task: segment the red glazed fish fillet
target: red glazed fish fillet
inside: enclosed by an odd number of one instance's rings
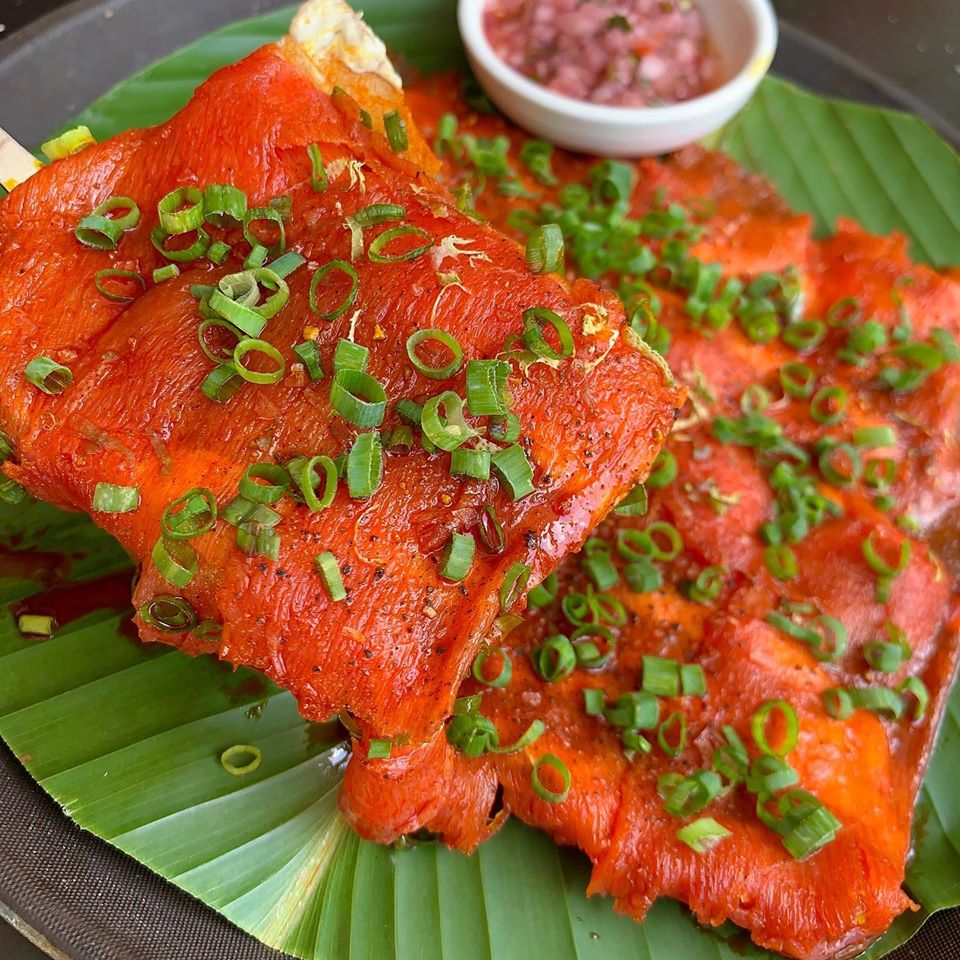
[[[531,274],[520,245],[463,214],[428,174],[438,165],[411,122],[398,89],[378,75],[355,73],[334,58],[310,61],[290,38],[215,74],[176,117],[154,129],[133,131],[46,167],[0,204],[0,289],[5,290],[0,338],[0,418],[16,449],[4,470],[31,493],[69,509],[90,512],[99,482],[139,488],[141,505],[132,513],[92,515],[143,564],[135,599],[138,609],[162,594],[178,594],[202,618],[222,625],[222,633],[165,632],[138,618],[141,636],[260,669],[296,695],[304,716],[318,721],[347,710],[370,736],[424,742],[436,735],[475,651],[500,611],[499,591],[512,564],[527,564],[531,586],[545,575],[649,469],[681,399],[660,361],[621,337],[622,309],[593,284]],[[404,346],[417,329],[437,327],[457,337],[467,360],[495,357],[523,326],[522,313],[536,307],[556,312],[573,331],[573,356],[510,373],[511,412],[521,421],[520,448],[532,465],[534,491],[515,502],[503,483],[452,477],[448,452],[385,451],[381,485],[368,499],[351,499],[344,479],[330,508],[314,513],[288,495],[273,506],[279,514],[279,557],[248,556],[236,546],[236,529],[222,521],[192,543],[199,555],[199,572],[181,591],[166,582],[151,559],[165,507],[190,488],[207,487],[223,509],[249,465],[348,452],[360,430],[335,413],[329,400],[333,351],[341,337],[370,348],[369,369],[389,397],[384,430],[403,424],[394,402],[465,390],[464,372],[439,382],[416,372]],[[283,354],[287,374],[275,385],[246,384],[227,403],[213,403],[200,389],[212,366],[197,342],[198,303],[190,288],[237,272],[250,249],[236,229],[222,234],[235,251],[221,268],[202,259],[184,265],[179,277],[155,285],[148,278],[166,262],[150,243],[158,201],[176,187],[231,184],[246,192],[251,208],[283,195],[293,201],[285,243],[308,261],[289,276],[290,299],[261,335]],[[370,244],[396,221],[363,230],[363,250],[354,250],[346,218],[377,203],[403,206],[402,222],[425,233],[430,248],[418,258],[379,263],[369,257]],[[79,220],[110,196],[135,198],[144,216],[112,254],[86,248],[73,235]],[[351,308],[331,322],[311,311],[309,289],[315,270],[335,259],[352,262],[359,288]],[[94,274],[106,267],[134,270],[147,279],[146,290],[131,303],[113,303],[95,290]],[[454,532],[474,536],[478,543],[472,569],[461,584],[439,576],[440,553]],[[73,384],[49,397],[24,378],[25,366],[40,354],[71,368]],[[476,534],[485,506],[495,507],[505,536],[502,553],[485,551]],[[314,563],[323,551],[335,555],[348,596],[332,601]],[[395,154],[383,133],[385,112],[396,109],[405,117],[409,147]],[[314,336],[326,375],[313,383],[292,347]],[[325,190],[313,188],[308,146],[318,144],[330,180]],[[318,289],[319,307],[328,313],[345,296],[333,286]],[[342,4],[310,3],[306,13],[341,10]],[[584,318],[600,311],[607,322],[584,329]],[[471,418],[482,429],[490,418]]]
[[[960,609],[955,598],[955,550],[941,561],[935,549],[955,527],[958,405],[957,367],[949,362],[910,392],[890,392],[878,384],[882,352],[858,365],[840,359],[850,330],[872,317],[891,335],[910,317],[910,333],[896,342],[925,343],[938,328],[960,333],[960,282],[910,262],[903,239],[871,237],[849,222],[822,244],[811,239],[808,218],[791,214],[766,185],[723,158],[692,149],[665,163],[642,162],[632,205],[637,216],[674,200],[701,209],[704,233],[689,254],[745,279],[794,266],[799,272],[807,318],[836,316],[835,304],[856,297],[862,317],[829,329],[821,346],[797,351],[778,338],[753,343],[736,324],[711,332],[693,325],[676,288],[658,290],[672,342],[667,359],[693,399],[667,444],[678,466],[673,479],[650,491],[647,515],[610,518],[597,533],[591,549],[608,550],[622,578],[607,594],[624,612],[604,621],[617,641],[613,661],[598,671],[579,670],[548,684],[531,659],[546,638],[575,630],[560,601],[597,588],[578,557],[563,564],[555,599],[501,640],[512,661],[512,680],[501,690],[468,681],[462,692],[483,694],[478,711],[495,723],[501,744],[511,744],[537,719],[547,728],[535,744],[516,754],[471,759],[441,740],[414,756],[353,765],[341,801],[360,829],[384,841],[396,830],[425,827],[467,851],[495,831],[509,812],[584,851],[594,864],[590,892],[613,895],[618,909],[640,920],[660,895],[680,899],[707,925],[734,920],[761,945],[806,960],[852,956],[913,905],[902,887],[910,844],[913,807],[957,665]],[[695,818],[668,814],[657,783],[661,775],[710,771],[729,724],[756,759],[750,719],[770,699],[791,703],[800,724],[797,745],[786,758],[796,773],[796,787],[813,794],[841,824],[832,842],[797,860],[757,814],[757,798],[741,784],[723,792],[694,816],[713,818],[731,834],[698,854],[676,832]],[[792,545],[797,573],[778,580],[768,568],[759,529],[779,516],[769,461],[745,444],[717,441],[715,418],[739,419],[744,390],[760,384],[772,400],[764,412],[793,443],[808,450],[826,435],[841,443],[863,428],[892,427],[893,446],[860,447],[863,464],[891,460],[891,479],[885,486],[831,482],[814,460],[806,472],[839,508]],[[645,654],[702,666],[707,696],[662,696],[659,720],[679,711],[686,724],[685,743],[674,758],[659,744],[656,729],[642,731],[653,748],[629,758],[616,725],[585,711],[584,688],[603,690],[607,704],[643,686]],[[897,687],[910,676],[921,679],[931,699],[920,720],[908,695],[899,720],[858,708],[844,721],[827,715],[822,694],[829,688]],[[663,585],[630,590],[617,544],[655,522],[672,524],[683,543],[676,559],[654,563]],[[428,134],[444,110],[458,111],[462,127],[477,136],[520,135],[496,120],[476,117],[460,104],[447,81],[434,81],[411,93],[412,108]],[[784,364],[801,361],[809,366],[819,386],[842,385],[848,396],[843,419],[827,426],[810,418],[809,399],[786,396],[778,378]],[[846,649],[829,659],[783,630],[777,613],[802,626],[815,614],[831,615],[846,628]],[[546,802],[531,787],[531,766],[548,752],[562,759],[571,774],[571,792],[559,803]],[[887,674],[865,661],[866,644],[887,638],[887,624],[902,628],[911,656]],[[877,576],[862,552],[868,536],[889,563],[907,542],[910,556],[879,601]],[[552,161],[561,184],[583,180],[589,161],[557,153]],[[487,191],[477,206],[495,222],[505,223],[507,208]],[[718,571],[711,596],[690,593],[700,573]],[[549,200],[553,193],[526,179],[527,189]]]

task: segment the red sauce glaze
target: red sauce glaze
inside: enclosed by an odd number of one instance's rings
[[[346,708],[371,736],[401,736],[417,744],[438,736],[464,672],[499,611],[499,589],[511,563],[528,563],[535,582],[545,575],[649,469],[682,399],[659,363],[618,336],[623,314],[614,298],[590,283],[531,274],[518,243],[467,217],[428,173],[437,168],[394,87],[346,72],[335,95],[323,94],[292,46],[266,47],[208,80],[185,109],[161,127],[128,133],[45,168],[12,192],[0,209],[0,289],[6,290],[0,345],[0,421],[16,443],[16,458],[4,468],[34,494],[67,508],[89,512],[97,482],[138,485],[142,501],[136,512],[93,517],[143,563],[135,605],[172,591],[151,560],[165,506],[191,487],[207,486],[223,507],[251,462],[287,462],[294,454],[335,456],[350,449],[358,430],[333,413],[328,394],[337,339],[351,337],[370,348],[370,369],[392,401],[466,390],[463,373],[440,384],[417,373],[406,358],[405,341],[415,330],[436,325],[455,334],[469,359],[494,357],[533,305],[557,311],[573,329],[574,351],[570,361],[509,378],[537,491],[516,503],[496,480],[471,483],[450,476],[447,454],[386,453],[382,486],[370,500],[353,500],[342,483],[332,507],[312,514],[289,497],[278,504],[279,560],[248,557],[237,549],[235,529],[224,522],[193,543],[200,558],[198,574],[182,592],[199,616],[223,623],[222,641],[165,633],[137,619],[142,636],[257,668],[294,693],[306,718],[320,721]],[[219,269],[200,259],[127,305],[104,299],[94,289],[95,272],[109,265],[149,276],[163,261],[151,243],[157,201],[176,186],[232,183],[247,193],[252,207],[284,194],[293,200],[286,244],[310,262],[289,276],[290,300],[264,333],[285,358],[288,375],[274,386],[246,386],[225,405],[213,404],[199,389],[211,366],[197,342],[197,301],[188,288],[237,271],[250,248],[236,231],[226,231],[235,255]],[[403,205],[406,223],[428,232],[434,247],[417,260],[378,264],[358,254],[359,291],[353,310],[330,322],[311,312],[308,287],[318,266],[352,256],[347,216],[379,202]],[[439,552],[452,531],[476,532],[482,505],[495,504],[508,544],[500,555],[479,550],[466,583],[450,584],[439,577]],[[105,199],[116,194],[136,198],[144,217],[113,255],[82,247],[73,234],[77,221]],[[41,352],[71,366],[75,381],[61,396],[44,396],[22,376],[26,363]],[[333,603],[314,567],[315,555],[328,550],[338,556],[348,600]],[[314,385],[292,349],[314,326],[326,377]],[[394,108],[407,115],[410,149],[397,156],[383,133],[383,113]],[[313,189],[307,146],[319,143],[330,181],[326,191]],[[583,333],[584,303],[608,303],[610,326]],[[445,288],[438,274],[456,270],[462,285]],[[362,122],[358,100],[372,113],[372,131]],[[367,229],[366,245],[391,225]],[[391,405],[384,428],[401,424]],[[226,102],[244,104],[244,110],[223,113]]]
[[[400,829],[434,828],[449,844],[469,850],[499,826],[488,818],[499,786],[504,809],[588,854],[594,866],[590,891],[613,895],[618,909],[640,919],[659,895],[680,898],[706,925],[732,920],[747,929],[756,943],[807,960],[855,955],[912,904],[901,887],[910,846],[912,809],[957,665],[960,612],[956,597],[956,556],[947,567],[933,548],[949,541],[960,495],[956,425],[960,420],[957,367],[948,364],[907,395],[879,388],[876,356],[856,367],[837,358],[850,329],[829,328],[823,346],[800,354],[777,339],[762,345],[749,340],[737,323],[706,333],[692,323],[676,290],[661,288],[662,320],[673,338],[667,359],[692,397],[667,445],[678,465],[677,479],[651,494],[646,517],[613,517],[598,532],[622,571],[616,548],[621,533],[660,520],[674,524],[685,546],[675,561],[659,564],[663,587],[634,594],[622,579],[610,592],[626,610],[626,622],[613,626],[617,656],[606,669],[547,684],[531,668],[530,654],[544,637],[573,630],[557,601],[528,617],[503,640],[512,651],[513,679],[503,690],[483,689],[469,679],[462,691],[483,693],[480,712],[495,722],[502,743],[510,743],[537,717],[548,730],[533,746],[516,755],[469,760],[438,744],[429,754],[352,765],[341,803],[361,831],[385,841]],[[912,340],[923,340],[938,326],[960,335],[960,281],[911,262],[902,237],[875,238],[844,221],[831,239],[814,241],[808,217],[790,212],[768,185],[721,156],[690,148],[665,162],[641,161],[631,206],[636,216],[673,201],[688,205],[705,231],[691,254],[746,280],[764,271],[797,268],[806,317],[823,317],[844,297],[858,297],[865,319],[874,317],[890,335],[908,314]],[[667,814],[656,787],[660,774],[708,769],[724,724],[733,725],[755,756],[749,720],[763,701],[780,698],[792,703],[800,720],[799,742],[789,758],[802,788],[816,795],[843,825],[832,842],[803,861],[794,860],[756,815],[754,798],[739,786],[704,809],[733,834],[702,855],[694,852],[675,836],[683,821]],[[769,468],[748,447],[718,443],[710,429],[716,416],[739,417],[743,391],[763,384],[774,402],[764,411],[795,444],[810,445],[825,434],[844,441],[859,427],[889,425],[897,432],[894,447],[861,451],[864,462],[887,457],[894,463],[889,505],[881,511],[863,482],[839,490],[809,467],[818,488],[842,507],[842,515],[817,525],[794,548],[798,571],[794,579],[776,580],[767,569],[758,529],[777,515]],[[582,688],[601,688],[609,698],[640,688],[645,653],[701,664],[709,686],[707,696],[664,699],[660,717],[680,709],[687,719],[687,745],[674,760],[657,747],[631,761],[625,755],[617,728],[583,710]],[[557,187],[545,187],[527,175],[517,153],[526,136],[497,119],[478,115],[460,103],[453,79],[426,81],[408,97],[428,137],[445,111],[456,112],[461,129],[478,137],[507,136],[511,141],[510,163],[533,200],[505,199],[489,188],[476,199],[479,211],[506,229],[511,210],[549,200],[563,184],[584,181],[592,161],[557,151],[553,158]],[[921,677],[931,694],[925,718],[892,721],[862,709],[843,722],[826,715],[821,696],[827,687],[895,686],[909,674]],[[809,647],[765,622],[784,602],[805,603],[844,622],[847,650],[833,663],[819,662]],[[845,420],[828,429],[811,420],[808,401],[784,396],[778,377],[784,363],[798,360],[810,365],[819,385],[842,385],[848,394]],[[864,644],[883,636],[887,621],[904,629],[913,654],[893,675],[872,671],[864,660]],[[882,603],[861,548],[867,535],[892,553],[909,541],[911,558]],[[548,751],[564,759],[573,783],[564,803],[547,804],[531,789],[531,764]],[[689,583],[711,566],[722,567],[720,594],[701,603],[690,598]],[[590,580],[576,557],[561,567],[559,594],[586,590]],[[455,186],[468,175],[452,160],[445,172]],[[912,515],[912,534],[894,524],[893,516]]]

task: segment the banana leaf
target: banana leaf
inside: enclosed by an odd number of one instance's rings
[[[27,640],[16,630],[17,605],[40,590],[54,567],[81,581],[124,572],[130,563],[118,546],[86,519],[36,503],[27,509],[0,508],[0,607],[0,734],[36,780],[76,822],[196,897],[263,942],[306,960],[516,960],[550,956],[551,960],[727,960],[770,957],[730,925],[707,932],[673,901],[659,902],[642,925],[615,914],[605,898],[586,899],[587,865],[581,856],[514,822],[470,858],[427,843],[400,850],[359,841],[337,813],[337,789],[348,749],[336,725],[309,725],[298,716],[293,699],[251,671],[234,672],[208,658],[190,659],[173,650],[145,648],[129,639],[128,611],[107,605],[68,624],[48,641]],[[714,144],[770,178],[796,208],[812,212],[822,233],[840,216],[854,216],[873,231],[905,231],[917,258],[937,265],[960,264],[960,160],[927,126],[910,116],[811,96],[776,78],[766,79],[751,104],[714,138]],[[874,960],[908,939],[931,913],[960,903],[960,801],[950,773],[960,767],[960,694],[955,692],[919,802],[907,888],[922,909],[899,919],[866,956]],[[119,85],[78,117],[101,138],[172,115],[207,74],[285,32],[289,9],[221,29]],[[452,0],[366,0],[366,18],[401,59],[424,72],[462,64]],[[259,746],[264,762],[243,778],[226,774],[218,758],[234,743]]]

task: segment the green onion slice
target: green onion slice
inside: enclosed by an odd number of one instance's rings
[[[47,356],[38,356],[29,362],[24,369],[24,375],[28,381],[44,393],[50,395],[59,395],[73,383],[73,374],[69,367],[58,363]]]
[[[917,676],[909,676],[896,688],[897,692],[904,696],[912,696],[915,702],[912,720],[917,721],[922,720],[926,713],[929,704],[930,694],[924,682]]]
[[[276,348],[266,341],[254,338],[245,338],[237,343],[234,350],[233,363],[237,373],[243,380],[251,383],[263,385],[278,383],[283,377],[286,371],[284,358]],[[243,360],[250,353],[262,354],[275,363],[276,367],[272,370],[264,372],[251,370],[244,365]]]
[[[248,209],[242,218],[243,236],[252,248],[260,245],[266,247],[270,257],[277,257],[283,252],[286,245],[285,225],[282,211],[271,206]],[[261,239],[254,228],[259,224],[273,225],[277,234],[276,242],[271,244]]]
[[[430,399],[424,404],[421,416],[421,428],[428,439],[437,447],[446,451],[453,451],[468,440],[477,435],[477,431],[468,424],[463,413],[464,402],[456,392],[447,391]],[[496,470],[496,456],[491,459]]]
[[[534,492],[535,488],[533,482],[533,470],[524,450],[519,444],[514,443],[510,446],[499,451],[491,457],[491,467],[499,479],[506,487],[513,501],[517,501]]]
[[[82,218],[78,224],[75,234],[82,244],[94,249],[106,251],[116,250],[119,241],[125,231],[133,229],[138,225],[141,215],[138,205],[130,198],[118,196],[108,199],[97,206],[89,215]],[[126,211],[118,216],[110,216],[117,211]]]
[[[205,221],[219,228],[237,226],[242,223],[248,208],[246,193],[231,185],[212,184],[205,187],[203,197],[203,212]]]
[[[489,479],[491,467],[491,455],[489,451],[468,449],[462,447],[451,452],[450,472],[451,476],[459,476],[482,480]]]
[[[189,245],[173,249],[167,248],[167,243],[170,239],[190,236],[186,234],[168,234],[158,225],[151,233],[151,242],[154,247],[165,259],[179,263],[191,262],[205,255],[211,243],[211,236],[201,227],[196,230],[194,239]]]
[[[411,363],[419,373],[430,379],[441,380],[454,376],[461,368],[463,364],[463,351],[458,341],[451,334],[436,328],[431,328],[417,331],[409,336],[406,342],[406,353]],[[417,352],[417,348],[422,344],[431,342],[438,343],[450,354],[450,360],[444,365],[436,365],[430,364],[421,359]]]
[[[482,510],[478,524],[478,530],[481,541],[488,552],[492,554],[502,554],[506,547],[506,538],[495,507],[488,504]]]
[[[846,406],[848,401],[847,391],[841,386],[829,386],[822,388],[815,393],[810,404],[810,412],[813,419],[823,425],[832,425],[838,423],[844,419]]]
[[[204,534],[213,528],[218,515],[216,500],[212,492],[208,488],[196,487],[184,493],[165,507],[161,519],[161,526],[165,538],[175,540],[188,540]]]
[[[157,208],[161,228],[169,235],[183,234],[194,231],[201,227],[204,221],[204,209],[203,194],[197,187],[180,187],[170,192],[159,201]]]
[[[323,372],[318,344],[312,340],[307,340],[297,344],[293,347],[293,351],[303,364],[310,378],[314,382],[320,380],[323,376]]]
[[[256,746],[244,744],[237,744],[226,749],[220,756],[220,762],[226,772],[233,776],[239,777],[249,775],[258,769],[262,761],[262,751]]]
[[[329,550],[315,556],[315,567],[322,579],[330,599],[335,602],[343,601],[347,595],[342,578],[339,565],[335,556]]]
[[[336,370],[330,389],[330,402],[335,411],[350,423],[360,427],[369,427],[378,426],[383,422],[387,401],[386,394],[381,384],[366,372],[350,368]]]
[[[469,573],[474,560],[476,545],[474,538],[470,535],[452,532],[450,539],[441,555],[439,575],[444,579],[453,582],[462,582]]]
[[[528,236],[526,248],[526,262],[531,271],[536,274],[545,273],[555,273],[561,271],[564,265],[564,240],[563,233],[559,225],[553,223],[536,227]]]
[[[779,377],[781,385],[785,393],[796,398],[805,398],[811,395],[814,389],[816,378],[814,373],[808,365],[798,362],[791,362],[783,365],[780,371]]]
[[[656,696],[667,697],[675,697],[681,692],[680,667],[676,661],[668,658],[650,655],[644,655],[642,659],[642,689],[647,692]]]
[[[140,494],[138,486],[124,486],[100,481],[95,487],[92,502],[92,511],[115,514],[128,513],[137,510],[140,504]]]
[[[490,360],[469,360],[466,369],[466,400],[471,416],[506,416],[509,411],[510,399],[508,388],[508,380],[511,370],[510,364],[506,361],[494,359]]]
[[[339,479],[339,473],[333,460],[326,456],[320,455],[309,458],[297,458],[288,465],[288,470],[309,510],[316,512],[326,509],[332,504],[336,495]],[[321,496],[316,495],[322,482],[324,491]]]
[[[199,564],[199,559],[197,554],[189,544],[182,540],[170,539],[161,537],[154,546],[151,554],[151,558],[159,573],[166,581],[177,587],[183,588],[188,585],[196,574]]]
[[[273,504],[280,500],[287,491],[291,482],[290,476],[284,468],[272,463],[258,463],[250,465],[246,468],[239,482],[239,492],[241,496],[255,503]]]
[[[211,400],[218,403],[228,402],[244,383],[244,379],[240,375],[232,360],[228,362],[221,363],[207,375],[201,385],[201,391]]]
[[[559,682],[572,674],[577,665],[576,652],[569,638],[561,634],[556,634],[547,638],[532,651],[531,658],[535,670],[542,679],[549,683]]]
[[[523,312],[524,330],[522,338],[526,347],[540,359],[558,360],[572,356],[574,351],[574,340],[568,324],[555,312],[546,308],[531,308]],[[556,334],[559,342],[559,352],[543,337],[543,326],[550,326]]]
[[[156,629],[169,633],[185,633],[196,627],[198,620],[195,610],[184,598],[168,594],[160,594],[143,604],[139,610],[140,616],[147,624]]]
[[[510,612],[523,595],[527,587],[532,571],[528,565],[517,560],[508,568],[499,591],[500,612],[505,614]]]
[[[386,135],[391,148],[394,153],[401,153],[407,151],[409,144],[406,123],[398,111],[394,110],[384,114],[383,121]]]
[[[503,688],[508,686],[512,678],[512,663],[509,651],[503,646],[480,651],[475,658],[472,669],[472,675],[480,683],[491,688]],[[500,665],[498,672],[491,679],[489,672],[485,668],[488,663],[496,664],[498,661]]]
[[[312,187],[315,192],[322,192],[326,190],[328,186],[328,176],[324,164],[319,144],[313,143],[306,147],[311,164],[311,183]]]
[[[368,259],[374,263],[387,264],[414,260],[424,255],[433,245],[433,239],[426,231],[408,224],[387,229],[376,237],[368,246]],[[414,237],[427,240],[427,243],[394,253],[386,252],[387,248],[395,241],[403,237]]]
[[[140,274],[133,271],[107,268],[99,270],[95,276],[95,287],[106,298],[114,302],[130,302],[136,299],[137,294],[132,295],[111,290],[104,282],[110,280],[120,280],[137,283],[142,290],[146,290],[146,282]]]
[[[787,756],[796,747],[799,731],[799,723],[796,712],[790,703],[783,700],[767,700],[761,706],[751,717],[751,732],[755,743],[762,753],[780,758]],[[771,718],[778,714],[782,719],[784,730],[779,745],[775,746],[770,743],[767,733]]]
[[[660,725],[657,731],[657,740],[661,749],[667,756],[674,758],[680,754],[686,746],[687,734],[686,716],[680,711],[673,711]]]
[[[168,264],[154,269],[152,273],[152,279],[154,284],[158,284],[175,278],[180,275],[180,267],[176,264]]]
[[[553,754],[543,754],[535,763],[531,771],[531,784],[535,793],[543,800],[551,804],[562,803],[567,797],[571,787],[571,775],[569,770],[562,760]],[[540,774],[544,768],[548,768],[558,775],[562,783],[561,790],[551,791],[542,781]]]
[[[717,822],[713,817],[697,818],[689,824],[677,830],[676,837],[698,854],[704,854],[719,842],[732,835],[731,831]]]
[[[382,482],[383,472],[383,453],[380,435],[376,430],[358,434],[348,454],[346,464],[346,473],[349,496],[354,499],[365,499],[371,497],[377,490]]]
[[[323,319],[331,321],[341,316],[351,308],[356,300],[359,287],[359,277],[354,267],[346,261],[340,260],[333,260],[318,269],[312,278],[309,294],[309,302],[311,310]],[[321,283],[334,271],[342,272],[348,278],[350,286],[340,303],[328,311],[320,310],[317,299],[318,289]]]

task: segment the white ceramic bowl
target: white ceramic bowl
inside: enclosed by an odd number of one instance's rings
[[[577,151],[608,156],[630,157],[663,154],[698,140],[717,130],[744,106],[769,68],[777,46],[777,21],[769,0],[698,0],[710,36],[721,63],[723,82],[709,93],[675,105],[641,108],[598,105],[552,92],[505,64],[492,49],[483,27],[483,13],[489,0],[459,0],[458,16],[460,30],[471,65],[485,91],[503,112],[525,129],[548,141]]]

